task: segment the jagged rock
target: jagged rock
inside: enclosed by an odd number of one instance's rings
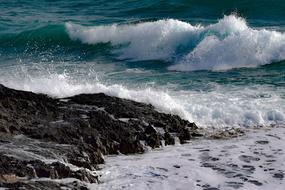
[[[167,146],[175,143],[175,135],[183,143],[191,139],[191,134],[196,134],[197,126],[177,116],[163,113],[156,111],[153,106],[115,97],[108,96],[102,93],[96,94],[83,94],[63,99],[57,99],[49,97],[46,95],[10,89],[0,85],[0,144],[5,145],[0,147],[0,175],[1,183],[6,187],[12,188],[21,187],[29,188],[28,184],[21,181],[23,176],[27,179],[36,178],[46,178],[59,179],[72,177],[82,181],[93,183],[98,181],[98,177],[93,175],[88,171],[97,169],[98,164],[104,163],[103,155],[121,153],[125,154],[136,153],[143,153],[146,147],[140,142],[145,142],[145,145],[155,148],[162,145],[162,139]],[[16,150],[20,149],[24,146],[29,147],[25,149],[27,154],[21,158]],[[73,165],[82,168],[75,171],[61,162]],[[49,189],[59,189],[61,186],[51,183]],[[36,187],[42,187],[42,183],[38,182],[31,182]],[[9,179],[14,182],[15,186],[8,183],[3,179]],[[54,160],[47,163],[40,159]],[[61,158],[60,162],[55,160]]]
[[[84,181],[92,183],[98,182],[98,177],[94,176],[82,169],[77,170],[75,171],[71,169],[67,166],[63,164],[58,162],[54,162],[50,164],[45,163],[40,160],[36,160],[26,161],[12,157],[4,155],[5,154],[0,154],[0,176],[2,176],[2,181],[0,178],[0,182],[11,183],[12,180],[16,182],[25,180],[23,179],[40,178],[49,178],[54,179],[71,178],[75,178]]]
[[[44,181],[42,180],[40,181],[34,181],[24,182],[6,183],[5,184],[0,182],[0,187],[4,187],[9,189],[12,190],[20,190],[18,189],[25,190],[60,190],[64,189],[81,190],[88,190],[88,188],[84,184],[77,181],[74,181],[70,183],[61,183],[48,180]]]

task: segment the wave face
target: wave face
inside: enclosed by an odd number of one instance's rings
[[[116,24],[104,26],[86,27],[67,23],[65,27],[71,39],[75,40],[79,40],[83,43],[87,44],[110,43],[116,48],[113,52],[119,55],[119,59],[130,59],[134,61],[149,60],[161,60],[174,62],[174,64],[168,68],[171,70],[185,71],[202,70],[222,70],[245,67],[254,67],[267,64],[285,59],[285,34],[280,32],[263,29],[254,29],[248,26],[244,19],[234,15],[226,16],[217,23],[206,26],[195,25],[177,20],[171,19],[127,25],[118,25]]]

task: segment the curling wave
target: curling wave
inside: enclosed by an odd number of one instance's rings
[[[216,23],[207,26],[195,25],[174,19],[160,20],[153,22],[149,22],[125,25],[116,25],[118,24],[90,27],[86,27],[69,23],[65,24],[66,31],[72,40],[78,40],[85,44],[109,43],[115,48],[113,52],[119,55],[119,59],[130,59],[134,61],[141,60],[163,60],[175,63],[168,68],[171,70],[185,71],[200,70],[222,70],[245,67],[254,67],[278,61],[285,60],[285,34],[281,32],[264,29],[254,29],[247,25],[245,19],[233,15],[229,15],[220,20]]]

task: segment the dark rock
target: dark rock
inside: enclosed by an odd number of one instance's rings
[[[175,139],[170,133],[166,132],[164,135],[165,145],[174,145],[175,143]]]
[[[10,175],[13,174],[16,176],[21,177],[26,177],[31,178],[35,177],[35,175],[32,168],[27,166],[28,163],[21,161],[18,160],[14,158],[6,156],[1,154],[0,157],[0,175],[2,175],[2,176],[6,174]]]
[[[92,183],[98,182],[98,177],[92,175],[84,170],[79,170],[73,171],[67,166],[59,162],[55,162],[51,164],[47,164],[39,160],[24,161],[11,157],[4,155],[0,155],[0,176],[5,179],[5,175],[9,175],[10,180],[17,182],[22,181],[21,179],[41,178],[61,179],[64,178],[75,178],[84,181]],[[0,182],[5,182],[10,183],[8,177],[7,180],[3,179]]]
[[[12,190],[20,190],[18,189],[27,190],[60,190],[64,189],[81,190],[88,190],[88,189],[84,184],[77,181],[75,181],[72,183],[60,183],[48,180],[46,181],[34,181],[24,182],[6,183],[1,183],[0,181],[0,187],[4,187],[9,189]]]
[[[162,140],[164,140],[166,145],[171,145],[175,143],[175,135],[180,139],[181,143],[186,142],[191,139],[192,135],[198,134],[196,125],[180,118],[174,115],[157,112],[153,106],[124,99],[108,96],[102,93],[96,94],[83,94],[65,99],[57,99],[49,97],[46,95],[10,89],[0,85],[0,145],[9,147],[5,149],[0,149],[0,186],[7,187],[13,189],[18,189],[22,187],[28,189],[59,189],[64,186],[59,183],[57,184],[51,181],[24,181],[33,178],[48,178],[55,179],[74,178],[78,180],[93,183],[98,181],[98,177],[91,174],[90,170],[94,170],[98,169],[98,164],[104,163],[103,155],[121,153],[125,154],[136,153],[143,153],[146,145],[155,148],[162,145]],[[22,149],[23,145],[27,147],[23,150],[28,154],[20,155],[17,150]],[[82,168],[75,170],[70,168],[69,164]],[[78,189],[87,188],[79,184]],[[44,162],[41,158],[54,161]]]
[[[178,134],[179,139],[181,144],[185,143],[191,139],[191,132],[189,128],[183,128],[179,131],[181,132]]]
[[[178,168],[182,167],[179,165],[173,165],[173,167]]]

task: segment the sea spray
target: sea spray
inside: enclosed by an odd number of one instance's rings
[[[275,125],[280,125],[285,123],[285,99],[281,97],[285,90],[277,91],[274,87],[261,85],[247,86],[249,87],[240,86],[240,87],[229,85],[228,86],[216,85],[213,90],[209,91],[183,90],[172,90],[167,86],[163,88],[157,89],[153,87],[144,87],[139,85],[135,88],[127,85],[117,84],[109,84],[103,81],[97,80],[82,81],[67,74],[50,74],[47,76],[34,76],[27,74],[27,78],[18,77],[12,80],[6,81],[0,78],[0,83],[4,84],[10,87],[38,93],[44,93],[54,97],[58,97],[62,98],[84,93],[104,93],[108,95],[124,98],[151,104],[159,111],[172,114],[176,114],[183,118],[196,123],[200,127],[209,128],[242,127],[264,126]]]
[[[244,19],[233,15],[229,15],[219,20],[218,23],[205,26],[195,25],[177,20],[172,19],[160,20],[152,22],[124,25],[116,25],[118,24],[90,27],[85,27],[66,22],[66,29],[71,39],[80,41],[85,44],[111,43],[115,48],[114,53],[119,54],[118,58],[123,59],[130,59],[134,61],[149,60],[161,60],[174,62],[168,69],[182,71],[205,70],[222,70],[245,67],[254,67],[275,62],[280,61],[285,59],[285,34],[280,32],[263,29],[256,29],[249,27]]]

